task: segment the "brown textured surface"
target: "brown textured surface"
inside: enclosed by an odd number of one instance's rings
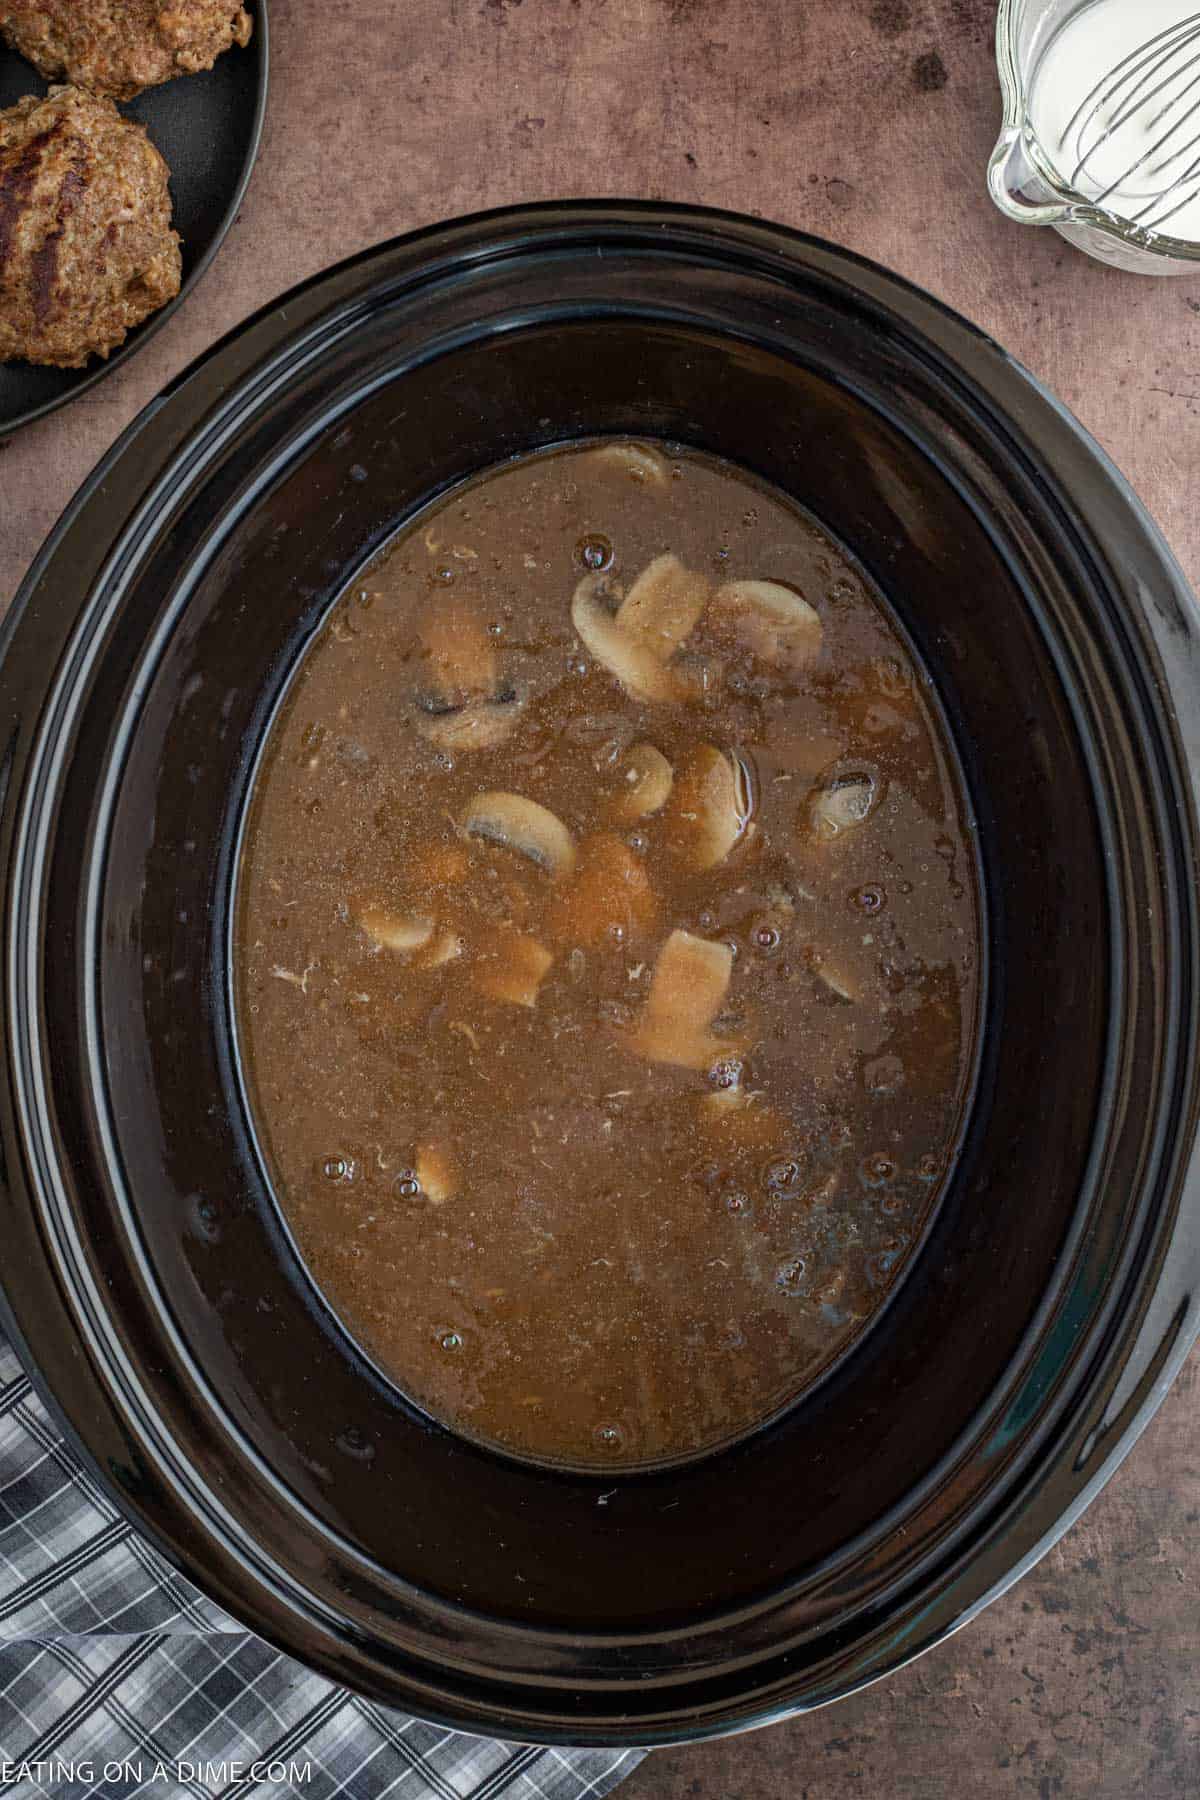
[[[466,209],[564,194],[619,193],[701,201],[757,212],[830,236],[894,266],[988,328],[1060,394],[1126,470],[1196,580],[1200,575],[1195,483],[1200,463],[1200,278],[1153,282],[1088,263],[1053,236],[1008,225],[988,205],[981,178],[998,119],[989,0],[324,0],[273,0],[274,87],[262,160],[240,221],[201,290],[145,351],[91,394],[0,448],[0,597],[5,600],[70,492],[140,404],[218,334],[299,278],[384,236]],[[1088,1516],[1028,1580],[960,1636],[888,1683],[831,1711],[756,1736],[650,1757],[622,1791],[632,1800],[942,1800],[956,1795],[1179,1800],[1200,1791],[1200,1646],[1195,1589],[1200,1570],[1200,1433],[1195,1358],[1156,1422]]]
[[[1200,1566],[1200,1435],[1196,1424],[1198,1360],[1196,1352],[1160,1413],[1117,1476],[1081,1521],[1029,1576],[964,1631],[889,1680],[827,1710],[749,1736],[652,1754],[619,1790],[623,1800],[1003,1800],[1192,1800],[1200,1788],[1200,1666],[1195,1585]]]

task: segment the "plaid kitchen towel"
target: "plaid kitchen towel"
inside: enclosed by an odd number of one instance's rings
[[[61,1800],[121,1800],[141,1794],[156,1800],[263,1800],[263,1796],[296,1796],[298,1800],[383,1800],[600,1800],[635,1766],[642,1753],[539,1749],[474,1738],[403,1716],[342,1691],[251,1636],[174,1571],[121,1517],[53,1427],[10,1347],[0,1338],[0,1794]]]

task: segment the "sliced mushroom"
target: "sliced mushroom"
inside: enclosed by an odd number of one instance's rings
[[[621,786],[609,809],[611,818],[618,824],[630,824],[661,811],[670,797],[674,781],[673,769],[667,758],[651,744],[641,743],[632,746],[620,764],[619,775]]]
[[[753,809],[753,792],[748,770],[740,758],[703,743],[690,753],[678,773],[665,817],[667,847],[677,858],[696,871],[708,870],[724,860],[747,831]]]
[[[493,702],[473,701],[459,709],[437,712],[418,707],[416,727],[423,737],[441,750],[465,754],[496,749],[508,739],[517,721],[521,709],[516,694]]]
[[[441,930],[418,959],[419,965],[424,968],[438,968],[462,955],[465,947],[463,937],[455,930]]]
[[[604,445],[593,453],[597,460],[622,469],[638,482],[655,486],[666,486],[670,479],[668,465],[658,453],[646,445],[635,441],[620,441]]]
[[[657,919],[660,904],[641,861],[618,835],[601,831],[584,840],[579,849],[577,864],[569,881],[561,885],[547,916],[547,929],[555,941],[575,947],[597,948],[603,945],[628,943],[651,928]]]
[[[654,1015],[686,1020],[693,1025],[708,1026],[724,1005],[732,974],[733,952],[728,944],[701,938],[682,929],[676,929],[671,933],[658,958],[647,1002],[648,1013]]]
[[[739,1083],[728,1087],[719,1088],[701,1097],[699,1107],[700,1122],[706,1129],[719,1134],[725,1144],[747,1150],[770,1152],[786,1141],[787,1133],[781,1116],[767,1104],[761,1091],[748,1089]]]
[[[660,664],[668,662],[694,630],[704,612],[710,592],[710,583],[704,575],[688,569],[673,553],[665,553],[652,560],[637,578],[616,614],[616,626],[646,647]]]
[[[835,961],[823,960],[814,970],[817,983],[832,1000],[840,1004],[855,1005],[862,999],[861,985],[845,966]]]
[[[630,1040],[632,1049],[649,1060],[704,1071],[725,1057],[737,1055],[742,1045],[733,1039],[715,1036],[709,1029],[724,1004],[732,973],[732,952],[727,945],[702,939],[682,930],[673,930],[658,958],[641,1018]]]
[[[499,928],[495,934],[494,947],[484,954],[475,968],[475,979],[482,992],[491,998],[505,1003],[532,1008],[536,1006],[540,987],[553,962],[553,954],[536,939],[508,928]]]
[[[495,644],[480,616],[464,606],[439,607],[420,635],[424,656],[421,677],[415,694],[417,730],[441,749],[465,752],[497,748],[510,734],[522,710],[516,692],[501,683]]]
[[[526,797],[507,792],[489,792],[474,797],[459,815],[459,826],[467,836],[480,838],[507,848],[530,859],[556,878],[568,873],[574,865],[576,853],[569,831],[553,812]]]
[[[607,586],[602,575],[588,574],[577,584],[572,605],[572,622],[575,630],[592,656],[606,668],[634,698],[653,704],[678,704],[689,699],[694,687],[682,673],[666,665],[641,641],[623,629],[602,601]]]
[[[852,772],[836,776],[828,781],[818,790],[809,807],[809,824],[812,835],[821,841],[830,842],[859,827],[867,821],[875,810],[881,797],[881,785],[874,776],[866,772]]]
[[[814,661],[820,652],[824,632],[818,612],[799,593],[782,583],[765,580],[743,580],[722,584],[713,596],[713,613],[730,618],[740,639],[752,653],[773,666],[796,669]]]
[[[439,1144],[426,1144],[418,1150],[414,1165],[414,1172],[423,1196],[434,1204],[443,1204],[454,1197],[460,1185],[460,1175],[456,1160],[446,1145]]]
[[[435,931],[435,920],[427,915],[400,915],[372,905],[359,913],[359,925],[379,948],[401,954],[411,954],[422,949],[430,943]]]
[[[459,707],[474,699],[489,697],[495,692],[497,680],[497,647],[481,616],[471,608],[457,604],[438,605],[423,625],[420,636],[423,655],[423,684],[446,706]]]

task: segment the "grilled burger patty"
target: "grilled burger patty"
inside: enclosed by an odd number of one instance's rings
[[[245,46],[251,36],[252,19],[236,0],[79,0],[0,0],[0,30],[14,49],[30,60],[47,79],[63,78],[90,91],[128,100],[144,89],[183,74],[207,70],[234,43]]]
[[[124,340],[127,332],[179,292],[181,273],[180,240],[172,228],[167,166],[141,126],[123,118],[111,101],[70,86],[53,88],[45,98],[28,97],[0,115],[0,360],[20,359],[67,368],[82,367],[91,354],[105,356]]]

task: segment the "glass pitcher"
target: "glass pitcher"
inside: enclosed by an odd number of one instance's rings
[[[1051,155],[1039,140],[1030,116],[1029,95],[1038,62],[1058,30],[1094,0],[1000,0],[997,21],[997,59],[1004,106],[1004,125],[989,164],[989,188],[994,202],[1009,218],[1023,224],[1052,225],[1065,239],[1095,258],[1125,270],[1160,275],[1195,272],[1200,265],[1200,244],[1119,220],[1067,185],[1055,168]]]

